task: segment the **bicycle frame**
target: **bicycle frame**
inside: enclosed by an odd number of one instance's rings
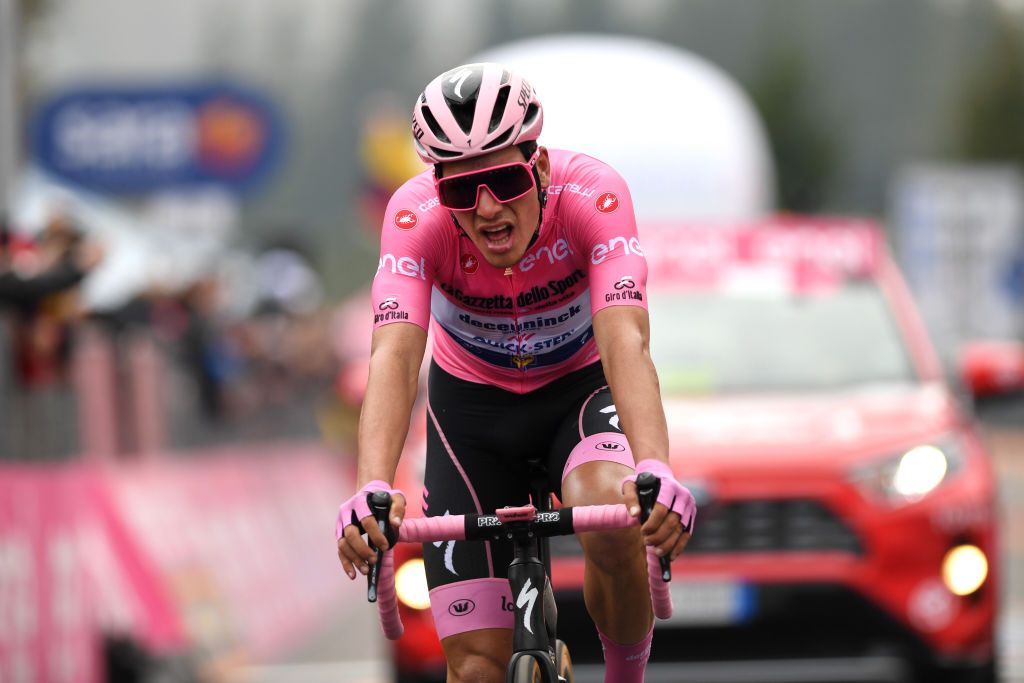
[[[513,522],[511,532],[515,556],[509,567],[508,576],[514,606],[513,651],[507,670],[507,683],[511,683],[517,660],[523,657],[531,657],[538,661],[543,671],[542,679],[554,683],[558,680],[554,660],[554,647],[557,637],[557,610],[550,579],[550,557],[549,538],[516,529]],[[552,499],[546,483],[546,471],[540,461],[530,459],[528,463],[530,478],[531,499],[541,512],[552,511]]]
[[[512,531],[515,556],[509,567],[508,577],[513,597],[514,610],[513,653],[508,666],[507,681],[511,683],[516,660],[527,655],[537,660],[544,671],[544,680],[554,683],[557,679],[552,649],[556,638],[557,615],[546,564],[539,558],[540,543],[537,538],[528,532],[520,534]]]

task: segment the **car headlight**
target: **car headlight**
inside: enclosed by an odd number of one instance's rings
[[[897,505],[915,502],[935,490],[939,485],[953,476],[963,465],[964,455],[959,440],[953,437],[947,437],[931,443],[917,445],[901,453],[859,466],[852,473],[853,480],[869,495]]]
[[[413,609],[422,610],[430,608],[429,590],[425,574],[424,561],[420,558],[414,558],[404,562],[395,572],[395,588],[398,599],[404,604]]]
[[[959,596],[970,595],[979,589],[984,583],[988,575],[989,569],[988,559],[981,549],[973,545],[960,545],[950,550],[946,555],[942,564],[942,574],[944,582],[952,593]]]

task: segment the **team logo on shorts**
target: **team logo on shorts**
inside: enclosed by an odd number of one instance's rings
[[[469,614],[474,611],[476,605],[474,601],[470,599],[457,599],[450,604],[447,611],[453,616],[464,616]]]
[[[476,272],[479,266],[479,262],[477,258],[471,254],[463,254],[461,258],[461,266],[463,271],[468,274],[472,274]]]
[[[605,192],[596,199],[596,207],[599,212],[604,213],[610,213],[616,210],[619,204],[619,199],[613,192]]]
[[[404,209],[395,214],[394,223],[399,229],[408,230],[414,228],[418,222],[418,216],[411,210]]]
[[[625,447],[619,443],[611,442],[602,442],[597,444],[596,448],[600,450],[621,452],[625,451]]]

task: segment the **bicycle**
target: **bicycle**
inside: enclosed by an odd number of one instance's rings
[[[503,508],[492,514],[472,514],[405,519],[397,535],[387,521],[391,500],[387,492],[370,493],[368,502],[380,529],[385,535],[391,548],[398,542],[420,543],[455,540],[498,541],[513,542],[514,558],[509,566],[508,577],[514,601],[513,653],[507,668],[506,683],[573,683],[571,658],[566,644],[557,637],[557,610],[551,585],[548,540],[551,536],[625,528],[643,524],[651,513],[661,483],[653,474],[643,473],[637,477],[637,491],[641,508],[641,519],[632,518],[623,504],[551,508],[551,495],[535,488],[532,499],[541,503],[540,511],[533,505]],[[393,554],[375,548],[378,558],[368,574],[368,601],[377,603],[381,625],[387,639],[396,640],[404,633],[395,593]],[[658,558],[648,546],[646,553],[654,616],[663,620],[671,616],[672,604],[668,586],[671,579],[670,563],[667,557]],[[544,597],[539,599],[542,584]]]

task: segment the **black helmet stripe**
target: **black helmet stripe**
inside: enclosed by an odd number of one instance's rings
[[[443,96],[454,105],[463,104],[478,97],[483,78],[484,64],[470,64],[453,69],[442,76],[441,83]]]
[[[483,80],[484,64],[472,64],[456,68],[446,73],[441,79],[442,93],[456,121],[462,130],[467,135],[471,132],[480,89]]]

